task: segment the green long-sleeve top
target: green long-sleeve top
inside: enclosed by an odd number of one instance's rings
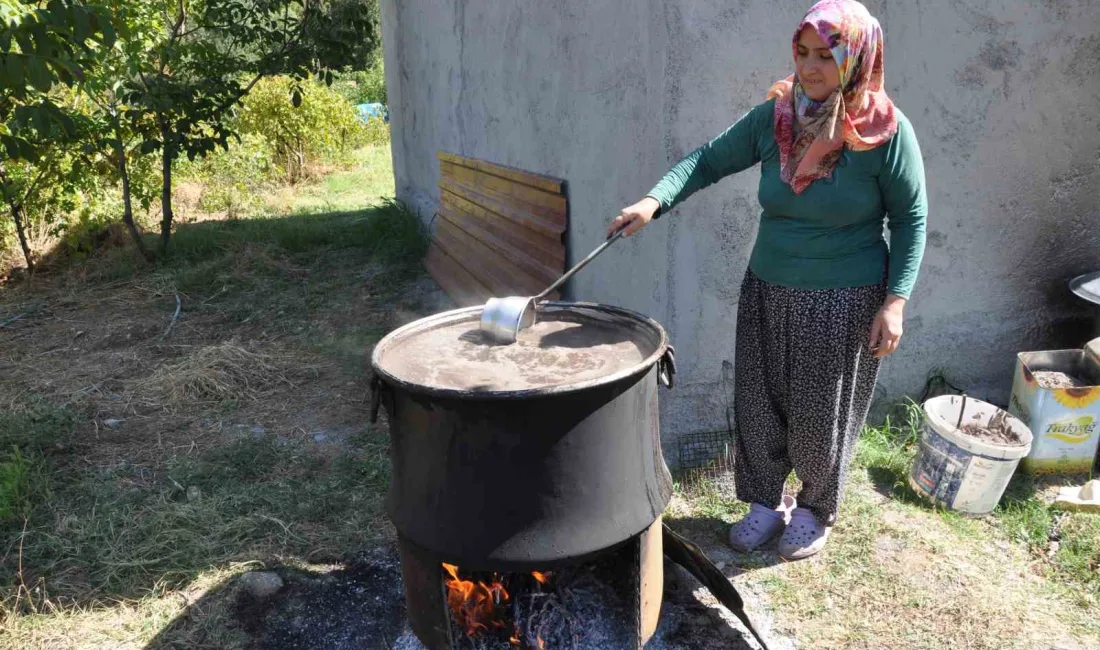
[[[908,299],[915,282],[925,246],[927,205],[923,164],[918,143],[909,120],[897,110],[898,131],[889,141],[869,151],[855,152],[845,149],[830,177],[818,179],[797,196],[780,177],[779,150],[774,137],[774,99],[757,106],[721,134],[677,163],[648,194],[659,202],[661,216],[693,193],[726,177],[761,162],[758,196],[763,212],[749,267],[759,278],[770,283],[805,289],[822,289],[871,285],[881,282],[887,270],[888,292]],[[888,220],[890,240],[888,248],[883,232],[884,219]]]

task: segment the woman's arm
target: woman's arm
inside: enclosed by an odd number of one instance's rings
[[[873,325],[870,344],[877,356],[884,357],[896,349],[903,332],[903,312],[916,280],[925,247],[927,214],[928,210],[924,170],[920,149],[915,134],[907,120],[899,120],[897,133],[888,145],[883,167],[878,180],[887,214],[890,237],[890,252],[888,274],[888,296]]]
[[[748,168],[760,160],[758,143],[762,128],[768,125],[761,120],[773,120],[773,102],[769,101],[754,108],[717,137],[693,151],[675,165],[640,202],[623,209],[621,213],[611,224],[609,233],[625,226],[625,235],[633,234],[651,220],[668,211],[697,191],[710,185],[727,176]]]

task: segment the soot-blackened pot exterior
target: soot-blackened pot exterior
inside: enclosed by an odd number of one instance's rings
[[[374,388],[389,417],[393,470],[386,510],[400,533],[415,544],[469,570],[523,571],[576,562],[638,536],[658,518],[670,499],[673,484],[659,446],[658,383],[670,385],[674,367],[671,348],[663,341],[660,354],[628,376],[572,390],[501,399],[500,395],[442,395],[386,380],[384,373],[376,375]]]

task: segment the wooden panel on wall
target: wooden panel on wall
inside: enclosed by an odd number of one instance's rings
[[[536,295],[565,271],[564,237],[568,224],[568,207],[563,180],[485,161],[439,152],[441,198],[438,219],[426,263],[429,273],[460,306],[482,305],[490,296]],[[550,298],[560,298],[556,291]]]

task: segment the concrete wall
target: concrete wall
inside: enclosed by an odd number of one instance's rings
[[[867,3],[885,28],[887,89],[915,126],[924,153],[930,197],[929,244],[918,285],[907,311],[906,335],[899,350],[884,367],[880,387],[883,398],[920,393],[930,369],[941,367],[975,394],[1003,402],[1008,394],[1015,351],[1082,344],[1092,315],[1065,287],[1068,277],[1100,267],[1100,6],[1093,0],[944,0]],[[438,200],[436,151],[443,149],[567,179],[571,206],[570,255],[577,260],[601,241],[608,218],[646,192],[670,165],[761,101],[771,81],[791,73],[790,35],[808,3],[686,0],[558,0],[554,2],[433,0],[381,0],[397,194],[430,217]],[[697,195],[635,237],[620,243],[576,278],[569,295],[633,308],[657,319],[669,329],[678,352],[682,380],[673,393],[662,395],[662,425],[671,462],[675,462],[671,441],[678,433],[725,428],[730,383],[721,381],[734,356],[733,332],[739,285],[756,230],[758,170],[749,170]]]

